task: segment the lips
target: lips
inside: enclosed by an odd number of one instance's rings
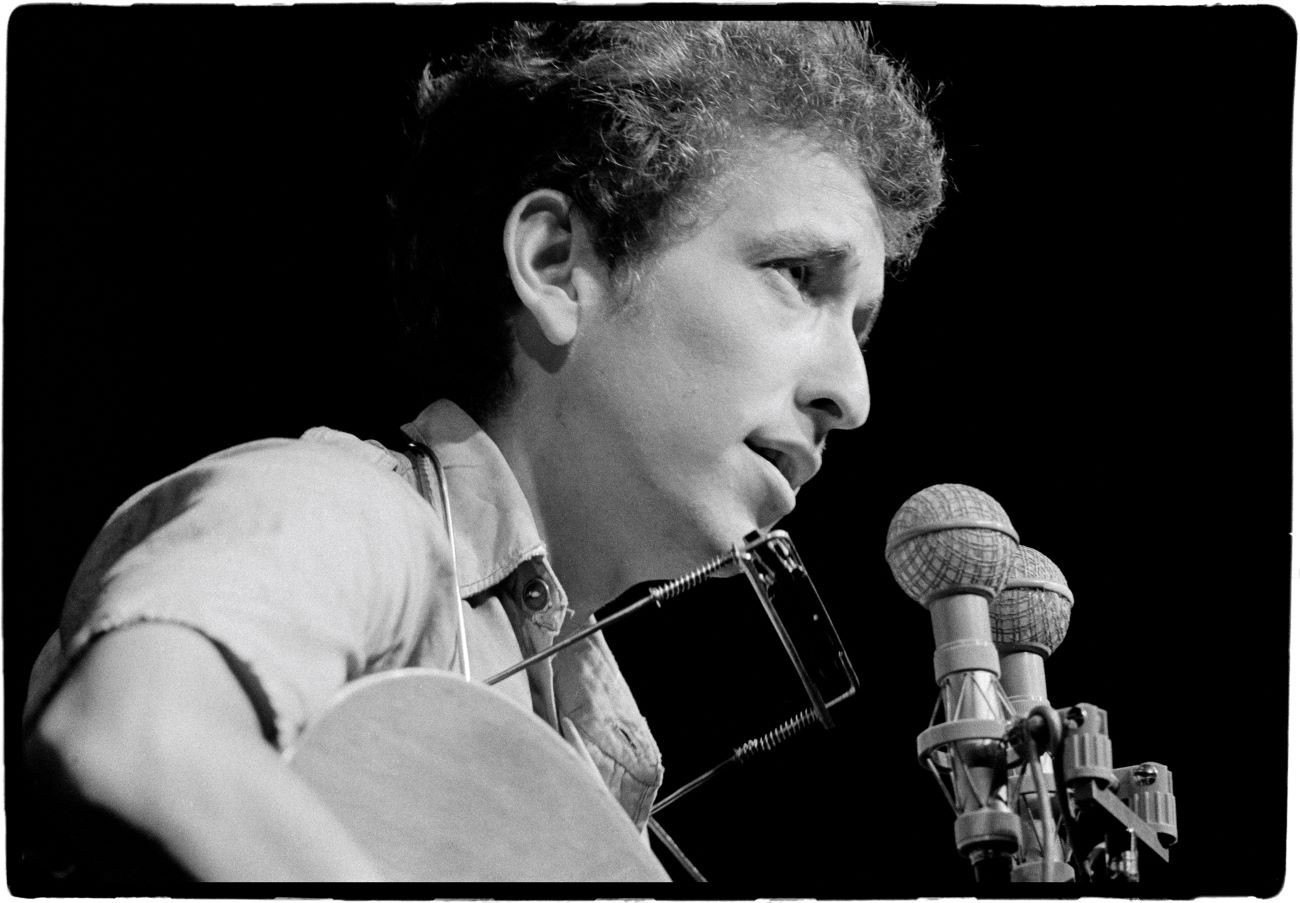
[[[775,449],[758,446],[750,442],[745,443],[752,451],[772,464],[781,474],[784,479],[793,486],[792,472],[789,465],[787,456]]]
[[[775,467],[792,489],[796,491],[814,475],[820,466],[819,457],[798,443],[788,443],[759,438],[750,438],[745,443],[749,449]]]

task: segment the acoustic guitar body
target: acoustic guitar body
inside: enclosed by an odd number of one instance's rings
[[[403,669],[365,677],[348,685],[322,717],[308,728],[287,755],[293,769],[309,783],[392,880],[440,882],[571,881],[665,881],[670,880],[616,801],[586,762],[551,727],[485,685],[470,683],[452,674],[424,669]]]

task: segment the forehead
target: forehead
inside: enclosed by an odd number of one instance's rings
[[[772,146],[750,156],[717,183],[713,208],[717,215],[703,227],[717,241],[752,244],[785,238],[842,247],[868,271],[884,269],[885,251],[883,231],[878,210],[864,176],[836,155],[794,140]]]
[[[703,251],[707,248],[724,255],[793,257],[833,254],[869,284],[862,287],[878,296],[884,284],[885,243],[878,210],[863,174],[834,155],[799,139],[791,139],[748,153],[714,182],[708,191],[705,217],[682,239]]]

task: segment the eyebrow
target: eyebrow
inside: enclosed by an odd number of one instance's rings
[[[839,264],[847,268],[856,263],[858,256],[856,248],[850,243],[832,240],[820,232],[803,228],[792,228],[779,230],[755,237],[745,243],[744,249],[748,254],[761,257],[784,258],[803,260],[811,262],[819,261]]]

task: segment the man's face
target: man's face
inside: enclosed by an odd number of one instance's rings
[[[626,301],[611,294],[581,321],[567,364],[569,382],[560,413],[575,441],[569,455],[572,500],[604,551],[660,568],[635,579],[674,575],[721,551],[756,527],[768,527],[793,509],[797,490],[818,471],[828,431],[861,426],[869,410],[869,393],[861,346],[875,316],[883,290],[885,250],[877,213],[863,177],[832,155],[793,141],[776,145],[729,182],[711,218],[689,236],[651,255]]]

